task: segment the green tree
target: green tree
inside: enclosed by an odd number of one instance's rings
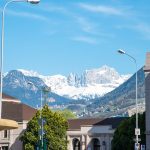
[[[129,150],[134,149],[134,145],[135,141],[134,142],[135,136],[135,122],[136,118],[135,115],[131,117],[121,122],[121,123],[116,130],[114,134],[114,136],[112,142],[112,150]],[[145,144],[145,113],[138,115],[139,119],[138,118],[139,122],[139,127],[141,131],[141,136],[138,137],[142,139],[141,140],[140,144]]]
[[[49,109],[47,105],[45,105],[42,110],[42,117],[44,120],[45,121],[44,126],[44,134],[43,136],[47,143],[47,149],[50,150],[66,150],[67,148],[66,132],[68,128],[68,123],[66,119],[58,112],[53,112]],[[40,135],[39,137],[40,123],[41,119],[40,118],[40,111],[37,111],[36,115],[28,122],[27,128],[23,135],[21,136],[20,140],[23,142],[25,150],[34,150],[34,149],[36,145],[40,145]]]
[[[67,119],[72,119],[76,118],[76,115],[71,111],[67,109],[63,109],[65,110],[57,111],[61,114],[62,114],[63,117]]]

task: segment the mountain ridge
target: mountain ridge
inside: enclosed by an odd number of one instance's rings
[[[131,75],[121,75],[113,68],[112,68],[105,65],[101,67],[93,69],[86,70],[80,75],[79,75],[75,73],[71,73],[67,76],[60,75],[46,76],[41,75],[36,72],[32,71],[22,70],[24,69],[18,69],[18,71],[22,72],[25,76],[36,77],[41,78],[47,86],[51,87],[52,91],[57,94],[64,97],[74,99],[89,99],[102,96],[107,93],[111,91],[117,87],[122,83],[127,80],[130,76]]]
[[[96,112],[100,112],[104,111],[104,108],[106,108],[109,115],[107,116],[112,116],[112,114],[122,115],[123,113],[127,114],[127,111],[133,108],[135,108],[135,92],[136,86],[135,82],[136,82],[135,78],[136,74],[135,74],[132,76],[126,81],[118,87],[112,91],[106,94],[102,97],[94,99],[93,100],[91,104],[87,105],[87,109],[90,113],[91,111]],[[145,86],[144,80],[145,82],[145,76],[144,72],[143,67],[137,71],[137,81],[138,90],[137,88],[138,100],[138,105],[143,105],[141,106],[145,107],[145,88],[144,84]]]
[[[4,77],[3,82],[3,92],[7,94],[17,98],[21,100],[21,102],[22,102],[29,105],[33,107],[37,107],[37,105],[40,106],[41,102],[41,96],[42,88],[45,87],[46,87],[46,85],[43,81],[43,80],[37,77],[26,76],[21,72],[14,70],[12,70]],[[52,92],[50,92],[49,95],[50,98],[54,98],[55,102],[54,100],[53,104],[58,104],[60,103],[61,105],[65,103],[71,102],[73,100],[63,97],[62,97]]]
[[[72,110],[79,114],[78,115],[83,114],[81,113],[85,111],[86,113],[90,112],[91,113],[93,112],[92,116],[95,116],[95,114],[104,114],[101,116],[114,116],[119,114],[126,113],[128,108],[132,109],[135,105],[135,74],[123,83],[118,85],[117,89],[112,83],[114,83],[118,80],[114,79],[112,82],[110,77],[106,77],[105,84],[100,81],[97,82],[103,87],[99,89],[99,85],[95,82],[100,79],[97,76],[97,74],[101,74],[110,72],[110,76],[111,77],[112,75],[111,73],[116,74],[111,70],[107,69],[105,66],[102,70],[103,72],[100,71],[92,73],[90,71],[90,76],[86,78],[92,78],[93,82],[91,85],[89,84],[84,85],[81,87],[73,85],[69,86],[67,81],[67,77],[65,77],[61,75],[51,76],[46,77],[51,80],[55,79],[56,80],[52,83],[58,87],[62,87],[65,83],[69,88],[76,89],[74,88],[82,89],[87,88],[91,89],[91,86],[95,92],[96,91],[98,90],[96,89],[101,90],[106,87],[106,89],[108,89],[107,85],[108,86],[113,90],[103,95],[91,95],[87,98],[83,91],[82,92],[83,94],[77,96],[81,96],[81,99],[74,99],[69,97],[63,93],[63,96],[59,95],[52,90],[49,94],[48,97],[51,101],[50,105],[53,106],[59,107],[61,109],[67,108]],[[28,77],[28,74],[24,75],[21,71],[15,70],[9,71],[3,80],[4,82],[3,91],[10,95],[15,97],[19,99],[23,102],[29,105],[36,107],[36,104],[40,106],[41,96],[41,91],[42,87],[47,87],[47,85],[43,79],[38,77],[38,74],[34,73],[34,76],[30,75]],[[137,73],[138,75],[138,98],[144,98],[144,72],[142,67]],[[120,77],[121,75],[117,74],[119,75],[117,75],[112,78]],[[97,79],[94,79],[93,75],[97,77]],[[69,83],[70,84],[74,84],[73,82]],[[57,80],[58,77],[61,80]],[[89,83],[92,81],[86,81]],[[141,101],[139,102],[143,102],[143,100]],[[109,81],[107,80],[110,79]],[[27,83],[32,83],[30,84]],[[67,89],[62,89],[65,90]]]

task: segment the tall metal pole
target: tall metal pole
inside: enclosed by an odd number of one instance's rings
[[[2,110],[2,100],[3,86],[3,58],[4,44],[4,24],[5,10],[8,4],[12,3],[13,2],[28,2],[34,4],[40,3],[39,2],[39,0],[11,0],[7,2],[6,3],[3,8],[2,13],[2,23],[1,38],[1,49],[0,56],[1,54],[0,59],[1,57],[0,66],[0,118],[1,120]]]
[[[136,71],[135,75],[136,85],[135,84],[136,88],[135,86],[136,92],[136,126],[135,131],[136,139],[136,143],[137,145],[139,140],[138,137],[139,133],[140,135],[139,131],[140,132],[138,128],[138,105],[137,92],[137,63],[135,58],[130,55],[126,53],[125,54],[132,59],[135,64],[135,73]]]
[[[141,131],[138,129],[138,102],[137,95],[138,97],[137,92],[137,64],[135,60],[136,70],[136,130],[139,130],[139,132]],[[138,145],[139,138],[138,140],[138,135],[141,133],[138,133],[135,131],[136,137],[136,142]]]
[[[7,3],[6,3],[3,9],[2,14],[2,24],[1,39],[1,57],[0,72],[0,118],[1,120],[1,116],[2,114],[1,115],[2,109],[2,92],[3,78],[2,80],[3,76],[3,56],[4,42],[4,15],[5,9],[7,5]]]
[[[135,140],[138,148],[139,144],[138,146],[139,143],[137,142],[139,142],[138,135],[140,135],[140,129],[138,127],[138,100],[137,96],[138,97],[137,93],[138,95],[137,90],[138,90],[137,87],[137,62],[135,58],[124,51],[123,50],[119,50],[117,51],[121,54],[124,54],[131,58],[131,61],[132,59],[135,65],[135,77],[136,83],[135,88],[136,96],[136,126],[135,131],[136,139]]]
[[[40,137],[41,143],[41,147],[43,150],[43,122],[42,115],[43,101],[43,94],[42,93],[43,91],[41,89],[41,110],[40,114],[41,126],[41,133]]]
[[[43,98],[45,94],[45,87],[41,87],[43,88],[40,88],[40,117],[39,122],[40,130],[38,134],[40,138],[40,141],[39,150],[43,150],[43,147],[44,145],[43,141],[44,137],[43,139],[44,126],[43,128],[44,124],[44,120],[42,116],[42,111],[43,107],[44,103],[43,105],[44,98]],[[33,86],[34,84],[32,82],[28,82],[28,84]]]
[[[43,146],[44,146],[43,140],[44,140],[43,136],[44,130],[44,121],[45,121],[42,116],[42,112],[43,106],[44,105],[47,103],[46,100],[47,102],[47,96],[50,91],[51,93],[51,88],[49,87],[44,87],[42,88],[41,89],[41,112],[40,116],[41,122],[41,137],[40,135],[41,139],[41,150],[45,149],[44,148]],[[44,104],[43,103],[44,100]]]
[[[1,38],[1,56],[0,71],[0,118],[1,120],[2,110],[2,97],[3,87],[2,89],[3,85],[3,58],[4,44],[4,24],[5,10],[8,4],[12,2],[18,2],[18,0],[10,0],[12,1],[8,1],[4,6],[2,12],[2,23]]]

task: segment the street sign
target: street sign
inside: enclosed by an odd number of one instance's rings
[[[140,150],[140,143],[135,143],[135,150]]]
[[[42,135],[42,130],[40,128],[38,131],[38,135]]]
[[[43,127],[46,123],[46,119],[44,118],[39,118],[38,120],[38,124],[41,126],[43,123]]]
[[[45,135],[45,130],[39,129],[38,132],[39,135]]]
[[[139,143],[141,140],[141,138],[138,138]],[[135,138],[132,140],[136,142],[136,138]]]
[[[46,119],[44,117],[42,120],[43,125],[47,124],[46,123]]]
[[[141,145],[141,150],[145,150],[145,148],[146,150],[145,145]]]
[[[38,123],[41,127],[42,122],[42,118],[39,118],[38,121]]]
[[[140,135],[140,129],[139,128],[137,129],[136,127],[135,131],[135,135]]]

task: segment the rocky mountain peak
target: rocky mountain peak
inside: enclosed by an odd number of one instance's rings
[[[16,70],[11,70],[13,71],[8,72],[4,79],[5,81],[5,86],[12,86],[16,88],[19,86],[25,89],[29,88],[27,82],[32,82],[34,86],[34,89],[37,89],[44,84],[50,87],[51,87],[52,91],[53,92],[61,96],[64,96],[69,98],[78,99],[88,99],[102,96],[107,93],[111,91],[122,83],[127,80],[129,76],[124,77],[124,75],[119,75],[119,73],[114,69],[105,65],[99,68],[93,69],[92,69],[84,71],[80,76],[76,73],[70,73],[67,77],[62,75],[44,76],[37,73],[37,72],[20,69]]]

